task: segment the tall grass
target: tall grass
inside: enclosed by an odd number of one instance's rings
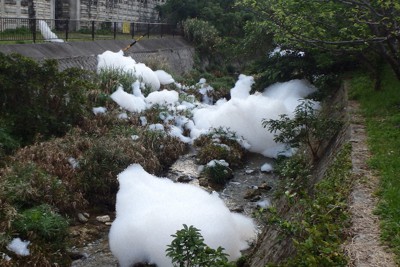
[[[399,177],[400,171],[400,81],[397,80],[389,68],[385,68],[383,75],[382,89],[376,92],[373,88],[373,83],[369,77],[365,74],[359,73],[352,78],[351,88],[351,96],[359,101],[361,105],[362,112],[365,117],[367,130],[369,148],[373,154],[369,164],[373,169],[377,170],[381,178],[378,194],[380,199],[377,211],[381,219],[382,237],[393,250],[397,257],[397,262],[400,263],[400,181]]]

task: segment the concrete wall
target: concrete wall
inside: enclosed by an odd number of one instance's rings
[[[8,54],[13,53],[17,53],[34,59],[40,61],[47,59],[57,59],[61,70],[71,67],[77,67],[90,70],[95,70],[97,65],[97,55],[102,53],[108,50],[117,52],[129,45],[131,41],[125,40],[103,40],[105,41],[83,42],[57,43],[29,44],[0,45],[0,52]],[[136,61],[145,63],[150,60],[154,60],[167,63],[170,70],[177,74],[182,74],[191,70],[193,66],[193,62],[194,48],[181,37],[164,37],[166,38],[148,39],[143,39],[130,48],[125,54],[133,57]]]

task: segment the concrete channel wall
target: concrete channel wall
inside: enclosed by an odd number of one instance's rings
[[[90,70],[95,70],[97,65],[97,55],[101,54],[107,50],[117,52],[128,46],[133,40],[99,40],[95,41],[76,42],[56,43],[26,44],[0,45],[0,52],[7,54],[16,53],[32,58],[38,61],[42,61],[46,59],[54,59],[58,60],[60,70],[72,67],[77,67]],[[193,66],[193,62],[194,48],[187,42],[183,38],[179,37],[171,37],[144,39],[141,40],[124,53],[125,55],[130,56],[138,62],[142,62],[146,63],[149,59],[166,63],[171,71],[177,74],[182,74],[191,70]]]

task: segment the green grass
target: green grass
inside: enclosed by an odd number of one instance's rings
[[[397,80],[389,68],[385,68],[383,76],[382,89],[374,92],[373,83],[367,75],[362,73],[355,74],[351,82],[351,96],[360,102],[363,115],[365,115],[368,139],[368,145],[373,155],[368,164],[374,169],[377,170],[381,178],[380,187],[378,193],[380,200],[378,207],[376,211],[379,215],[381,219],[382,239],[392,248],[396,255],[398,264],[400,261],[400,181],[399,177],[400,169],[400,81]]]

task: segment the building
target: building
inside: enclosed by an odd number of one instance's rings
[[[167,0],[0,0],[0,17],[5,18],[25,18],[48,19],[90,20],[107,21],[129,21],[152,22],[159,21],[158,13],[155,7],[162,4]]]

